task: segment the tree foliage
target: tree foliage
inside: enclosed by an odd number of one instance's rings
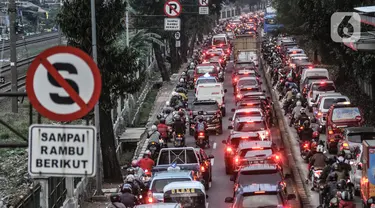
[[[104,179],[108,181],[121,181],[122,179],[119,165],[116,156],[116,150],[112,124],[111,109],[117,98],[128,93],[132,93],[138,90],[142,80],[137,79],[137,72],[141,70],[141,64],[138,59],[139,55],[134,49],[125,47],[119,39],[124,31],[119,18],[123,16],[125,9],[125,3],[121,0],[96,0],[97,42],[98,66],[101,71],[102,79],[102,93],[100,99],[100,107],[101,147],[103,159],[103,165]],[[84,0],[76,0],[74,1],[65,1],[60,13],[57,15],[57,22],[59,23],[64,34],[68,39],[68,44],[81,49],[90,55],[92,52],[92,45],[90,1]]]

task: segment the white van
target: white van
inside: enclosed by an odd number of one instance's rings
[[[227,90],[223,88],[223,83],[202,83],[197,85],[196,90],[195,96],[196,100],[213,100],[217,101],[222,112],[222,115],[225,116],[226,112],[225,104],[225,100],[224,98],[227,91]]]
[[[329,79],[329,74],[327,69],[323,68],[313,68],[311,69],[303,69],[301,79],[301,83],[308,77],[327,77],[325,78]]]
[[[228,40],[227,35],[225,34],[217,34],[219,35],[214,35],[212,38],[212,44],[213,46],[220,45],[227,45],[229,43]]]

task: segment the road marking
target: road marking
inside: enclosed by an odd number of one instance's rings
[[[211,166],[215,165],[214,164],[214,159],[211,159]]]
[[[216,141],[213,145],[213,149],[216,149],[217,145]]]

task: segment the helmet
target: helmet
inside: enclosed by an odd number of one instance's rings
[[[148,156],[151,156],[151,151],[150,150],[146,150],[144,154]]]
[[[153,131],[157,131],[157,126],[156,125],[152,125],[151,130]]]
[[[179,82],[182,83],[186,80],[184,78],[180,78]]]
[[[125,192],[129,193],[132,193],[132,186],[129,184],[126,183],[122,185],[121,190],[122,193],[127,193]]]
[[[345,157],[346,153],[345,155],[345,151],[340,151],[338,154],[339,158],[341,155],[341,157]]]
[[[337,179],[337,174],[335,173],[330,173],[328,176],[328,181],[336,181]]]
[[[294,94],[298,93],[298,90],[294,88],[293,87],[292,91]]]
[[[352,201],[353,199],[352,193],[351,195],[349,191],[344,191],[342,192],[341,193],[341,198],[345,201]]]
[[[190,65],[190,67],[194,67],[195,66],[194,62],[191,62]]]
[[[300,111],[301,114],[305,114],[306,112],[305,108],[301,108]]]
[[[109,197],[111,202],[113,203],[116,202],[121,202],[119,195],[115,193],[116,194],[113,194]]]
[[[323,145],[318,145],[316,151],[321,153],[325,150],[324,149]]]
[[[166,122],[165,118],[161,118],[160,121],[161,124],[165,124]]]
[[[301,98],[301,93],[297,93],[296,97],[297,99]]]
[[[303,104],[299,101],[297,101],[296,104],[296,106],[301,106]]]
[[[134,182],[135,179],[134,175],[130,174],[128,175],[127,175],[125,180],[128,182],[130,182],[130,183]]]
[[[333,169],[333,170],[337,171],[339,168],[338,164],[336,162],[335,165],[334,163],[332,167]]]
[[[180,95],[178,93],[174,91],[173,93],[172,91],[172,96]]]
[[[182,111],[179,111],[178,114],[181,118],[182,117],[186,114]]]
[[[170,101],[166,101],[166,106],[169,107],[170,105]]]
[[[132,160],[131,164],[133,168],[134,167],[137,167],[138,165],[138,161],[136,160]]]
[[[186,72],[182,72],[181,76],[182,74],[182,76],[186,76]]]
[[[306,129],[310,127],[310,123],[307,119],[306,121],[304,121],[303,125]]]
[[[337,159],[338,162],[341,163],[345,161],[345,157],[343,156],[339,156]]]

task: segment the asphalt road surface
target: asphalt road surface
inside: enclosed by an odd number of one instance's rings
[[[233,90],[231,82],[231,74],[233,67],[233,62],[229,60],[227,66],[224,84],[224,89],[227,89],[227,92],[225,96],[226,115],[223,119],[223,130],[224,130],[222,135],[210,135],[211,149],[205,149],[207,154],[211,154],[215,157],[212,161],[213,180],[211,185],[212,185],[208,192],[209,198],[208,197],[209,207],[221,208],[225,208],[230,207],[230,204],[226,204],[224,201],[225,197],[233,196],[233,182],[230,181],[230,176],[225,173],[224,153],[224,149],[225,145],[221,141],[227,138],[230,132],[227,128],[230,123],[229,118],[233,116],[231,109],[235,107],[234,99]],[[273,141],[277,144],[281,144],[281,139],[279,131],[277,127],[271,127],[271,133]],[[191,146],[195,147],[195,142],[194,138],[187,133],[186,138],[187,146]],[[292,181],[287,181],[289,193],[295,192],[294,185]],[[188,94],[188,98],[190,103],[194,100],[194,91],[190,90]],[[290,173],[287,167],[284,167],[284,173]],[[293,207],[299,207],[297,201]],[[268,88],[264,87],[262,88],[265,90]]]

